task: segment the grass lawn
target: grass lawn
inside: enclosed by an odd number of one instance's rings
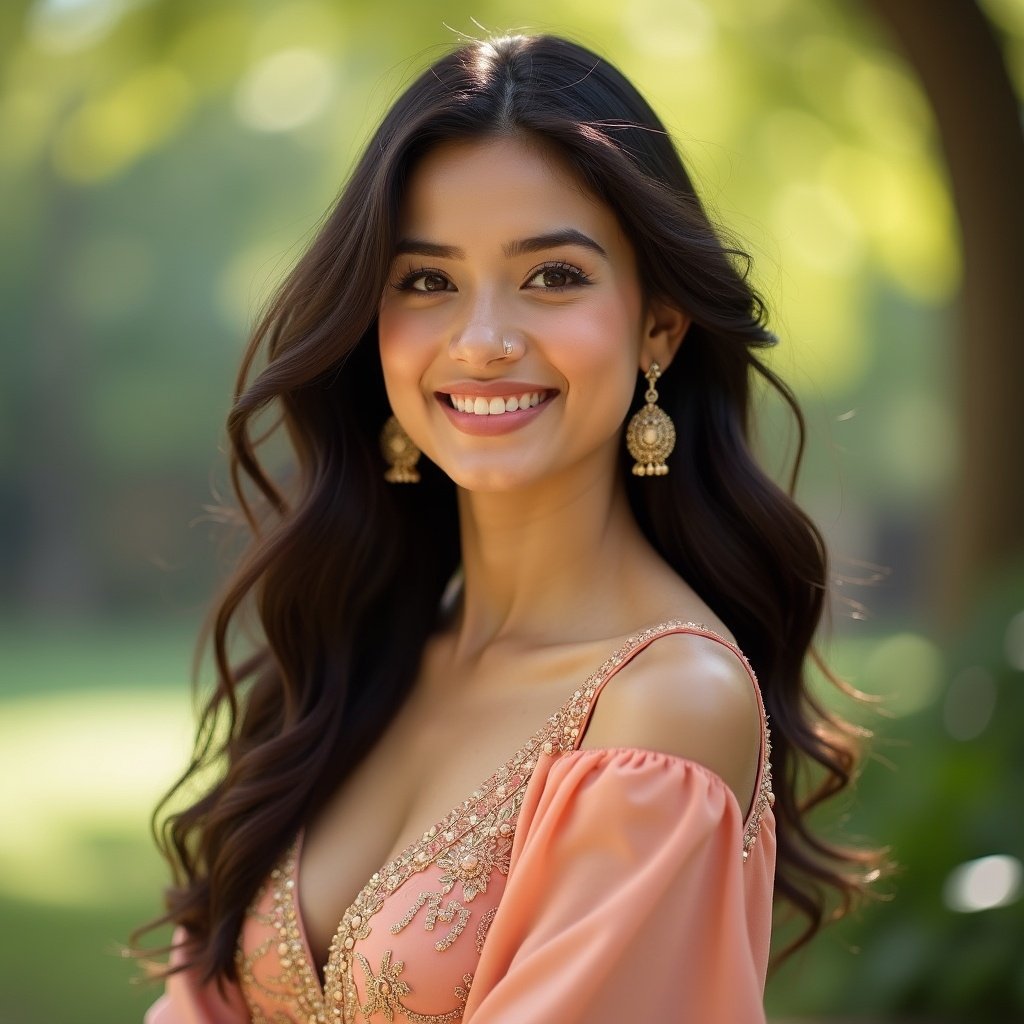
[[[0,935],[0,1024],[88,1024],[138,1021],[160,990],[130,984],[136,967],[118,952],[132,927],[158,911],[164,869],[148,835],[148,817],[155,801],[185,761],[191,736],[188,678],[192,636],[179,624],[57,628],[28,623],[0,628],[0,776],[0,918],[6,923]]]

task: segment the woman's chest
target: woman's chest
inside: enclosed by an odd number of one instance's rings
[[[459,806],[517,749],[551,710],[550,704],[532,717],[518,709],[495,706],[488,708],[464,708],[440,717],[424,716],[395,723],[306,831],[299,867],[302,879],[300,913],[315,963],[324,964],[339,921],[374,873],[393,861],[454,809]]]
[[[512,863],[519,813],[540,759],[554,749],[552,740],[562,721],[557,714],[501,767],[372,874],[338,917],[321,979],[306,937],[301,906],[309,906],[301,836],[273,872],[249,911],[242,930],[238,958],[239,977],[255,1021],[336,1022],[409,1020],[444,1024],[460,1020]]]
[[[425,715],[414,705],[397,717],[358,771],[273,871],[248,912],[242,928],[237,961],[239,977],[255,1021],[347,1024],[401,1020],[447,1024],[461,1019],[478,962],[515,860],[519,817],[532,785],[542,785],[554,757],[577,746],[596,687],[596,675],[574,685],[535,686],[478,703],[468,702],[441,715]],[[310,924],[316,928],[317,951],[310,947]]]
[[[301,917],[315,963],[324,964],[342,916],[373,874],[423,838],[423,834],[466,800],[507,761],[514,761],[531,737],[548,723],[553,711],[560,711],[590,652],[586,651],[545,664],[531,664],[528,684],[485,687],[437,685],[430,663],[440,663],[439,674],[444,675],[443,657],[428,658],[418,685],[369,754],[306,830],[301,858]],[[543,682],[545,669],[551,678]]]

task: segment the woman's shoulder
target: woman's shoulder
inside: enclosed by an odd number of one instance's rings
[[[748,805],[756,780],[760,759],[762,731],[761,708],[753,676],[729,639],[712,631],[682,626],[659,630],[640,652],[619,668],[599,693],[579,749],[595,749],[625,747],[652,750],[699,763],[716,774],[734,791],[741,807]]]

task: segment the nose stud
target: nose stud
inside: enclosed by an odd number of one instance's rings
[[[501,360],[520,357],[525,349],[525,340],[513,329],[506,334],[485,325],[471,326],[454,335],[450,343],[449,352],[455,359],[484,365]]]

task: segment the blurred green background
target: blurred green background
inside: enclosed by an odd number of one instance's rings
[[[773,1020],[1024,1021],[1020,722],[1024,724],[1024,474],[1019,313],[1024,163],[1019,100],[1024,82],[1024,0],[847,2],[839,0],[449,0],[439,3],[308,0],[8,0],[0,9],[0,466],[0,1023],[137,1021],[156,992],[128,985],[133,968],[117,954],[131,926],[157,912],[164,872],[146,832],[150,807],[186,761],[191,735],[190,654],[205,602],[224,565],[205,507],[223,487],[222,430],[236,365],[256,310],[312,233],[382,111],[420,68],[466,35],[521,29],[567,33],[612,58],[650,99],[675,136],[712,211],[751,249],[783,343],[772,358],[803,401],[812,437],[798,495],[827,535],[835,562],[829,658],[855,685],[884,698],[879,712],[828,698],[877,732],[858,792],[822,821],[890,847],[901,871],[884,887],[893,896],[827,932],[769,983]],[[764,455],[773,472],[785,472],[787,440],[775,410],[766,410]]]

